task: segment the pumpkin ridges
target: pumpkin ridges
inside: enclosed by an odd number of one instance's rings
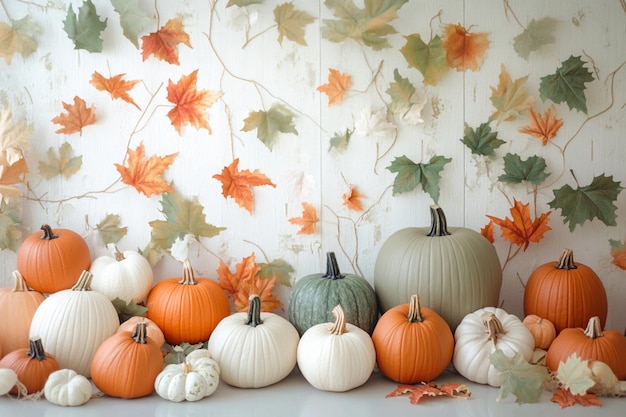
[[[0,360],[0,368],[10,368],[15,372],[19,380],[26,389],[26,394],[31,394],[42,390],[49,374],[59,369],[59,364],[53,356],[45,352],[40,338],[34,338],[29,341],[30,345],[29,348],[21,348],[10,353]],[[18,395],[20,389],[16,386],[11,389],[10,394]]]

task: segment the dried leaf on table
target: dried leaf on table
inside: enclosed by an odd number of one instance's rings
[[[417,404],[421,401],[423,397],[435,397],[442,396],[452,398],[457,398],[466,399],[471,396],[471,392],[468,386],[464,384],[452,383],[445,383],[439,386],[434,382],[430,382],[417,385],[407,385],[401,384],[393,391],[385,396],[387,398],[410,394],[410,404]]]
[[[551,399],[552,402],[558,403],[561,408],[564,408],[578,404],[585,406],[601,406],[601,401],[593,394],[572,394],[568,389],[562,388],[556,391],[555,391]]]
[[[490,362],[499,372],[501,383],[499,394],[496,400],[499,401],[505,398],[510,394],[514,394],[517,403],[534,403],[540,400],[543,389],[544,382],[548,381],[550,377],[546,367],[539,365],[534,365],[527,362],[522,355],[518,352],[512,357],[507,356],[502,350],[498,349],[489,356]]]

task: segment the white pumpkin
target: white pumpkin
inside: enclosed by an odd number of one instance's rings
[[[104,295],[98,292],[90,290],[91,273],[84,270],[78,281],[72,289],[63,290],[52,294],[45,299],[36,310],[31,323],[30,332],[30,337],[39,337],[47,352],[54,356],[61,368],[69,368],[89,378],[91,363],[95,352],[102,342],[115,333],[120,324],[117,312],[109,299]]]
[[[341,392],[347,391],[362,385],[369,379],[375,367],[376,361],[376,354],[373,342],[368,333],[355,325],[346,322],[346,317],[341,305],[337,305],[332,311],[336,318],[335,323],[324,323],[315,325],[306,330],[299,342],[297,352],[297,364],[303,376],[315,388],[326,391]]]
[[[157,377],[155,381],[155,390],[158,395],[163,398],[173,402],[190,401],[197,401],[214,393],[219,384],[220,370],[219,364],[213,359],[207,349],[198,349],[188,354],[184,363],[167,365]]]
[[[0,396],[8,394],[15,385],[19,383],[17,373],[13,369],[9,368],[0,368]]]
[[[518,317],[499,308],[487,307],[466,315],[458,326],[455,332],[455,346],[453,358],[454,367],[463,376],[473,382],[499,387],[501,383],[498,370],[490,363],[490,355],[498,349],[511,358],[518,352],[528,361],[532,360],[534,349],[534,338],[528,329]]]
[[[137,303],[144,300],[152,286],[154,280],[152,267],[147,259],[136,251],[128,250],[121,252],[115,245],[111,245],[109,249],[113,251],[113,256],[105,255],[95,258],[91,265],[90,271],[93,275],[91,286],[93,290],[103,293],[111,300],[118,298],[127,302],[132,302]]]
[[[62,406],[79,406],[87,402],[92,396],[92,386],[89,380],[82,375],[78,374],[73,370],[69,369],[60,369],[50,374],[44,386],[44,394],[46,399],[51,403]]]
[[[220,321],[209,338],[207,348],[211,355],[220,365],[222,380],[230,385],[241,388],[259,388],[273,384],[285,378],[295,368],[299,335],[295,327],[286,319],[274,313],[268,312],[261,312],[260,300],[257,295],[251,295],[248,314],[243,312],[231,314]]]

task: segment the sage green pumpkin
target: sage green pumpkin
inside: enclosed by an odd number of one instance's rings
[[[453,332],[466,314],[488,306],[494,307],[498,305],[502,280],[501,264],[494,247],[485,237],[472,229],[460,227],[448,227],[443,209],[434,204],[431,208],[431,227],[413,227],[401,229],[389,236],[383,244],[377,256],[374,271],[374,286],[382,313],[395,306],[406,303],[407,294],[420,294],[421,301],[442,316],[450,326]]]
[[[341,274],[334,252],[328,252],[327,257],[327,272],[308,275],[296,281],[289,298],[289,320],[298,331],[300,336],[308,329],[316,324],[334,322],[332,311],[339,303],[343,308],[347,322],[357,326],[371,335],[377,322],[379,314],[378,304],[374,288],[365,278],[355,274]]]

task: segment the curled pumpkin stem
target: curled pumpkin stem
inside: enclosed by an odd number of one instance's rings
[[[340,304],[339,304],[333,308],[332,312],[336,319],[333,325],[329,330],[330,333],[334,335],[341,335],[347,332],[347,328],[346,323],[345,312]]]
[[[603,336],[603,332],[599,317],[595,316],[590,319],[584,332],[585,335],[590,338],[595,339]]]
[[[496,343],[499,335],[503,335],[507,333],[506,332],[503,327],[500,321],[494,313],[485,313],[482,315],[482,319],[485,326],[488,337],[488,339]]]

